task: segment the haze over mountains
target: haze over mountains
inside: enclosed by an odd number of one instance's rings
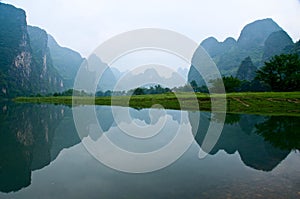
[[[275,22],[271,18],[264,19],[255,21],[247,25],[243,28],[237,41],[233,38],[229,37],[223,42],[217,41],[214,37],[210,37],[201,42],[200,47],[204,48],[215,62],[222,75],[229,76],[229,75],[236,76],[240,66],[244,67],[242,63],[250,62],[254,65],[248,64],[250,68],[246,67],[242,72],[247,72],[245,80],[249,80],[252,78],[256,71],[254,67],[259,68],[272,57],[284,53],[300,53],[299,48],[299,41],[295,45],[289,35]],[[188,77],[189,82],[195,79],[198,85],[202,85],[203,81],[198,73],[192,65]]]
[[[61,47],[52,36],[48,34],[45,30],[27,25],[25,11],[6,4],[0,3],[0,97],[10,97],[26,95],[46,94],[50,93],[59,92],[72,88],[76,74],[81,64],[84,60],[79,53],[67,48]],[[230,37],[223,42],[219,42],[215,38],[210,37],[201,42],[200,46],[205,49],[215,62],[222,75],[231,75],[239,77],[240,79],[251,80],[254,76],[256,69],[262,66],[264,62],[269,60],[272,56],[283,53],[300,53],[299,41],[295,45],[287,33],[275,22],[271,19],[262,19],[246,25],[241,32],[240,37],[236,40]],[[99,82],[98,90],[111,90],[124,73],[115,68],[109,68]],[[195,80],[199,85],[203,84],[197,71],[191,66],[190,70],[174,66],[174,70],[189,81]],[[154,71],[151,73],[154,82],[159,80],[164,81],[168,78],[160,76],[159,71]],[[149,74],[144,72],[145,80]],[[130,78],[134,80],[135,76],[131,74]],[[143,79],[139,73],[138,79]],[[103,63],[100,59],[98,63]]]

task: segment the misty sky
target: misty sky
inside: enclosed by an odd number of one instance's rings
[[[300,0],[188,0],[80,0],[40,0],[36,1],[30,0],[7,0],[2,2],[12,4],[25,10],[27,14],[27,18],[28,24],[38,26],[42,28],[55,37],[59,44],[63,46],[69,47],[79,52],[86,57],[100,44],[107,39],[122,32],[140,28],[150,28],[148,27],[169,29],[184,34],[199,43],[204,39],[212,35],[222,42],[227,37],[231,36],[237,39],[241,30],[246,24],[258,19],[268,18],[272,18],[296,41],[300,39]]]

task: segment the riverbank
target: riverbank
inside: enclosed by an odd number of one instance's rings
[[[200,110],[205,111],[211,111],[211,100],[214,100],[218,105],[218,100],[224,98],[224,95],[216,94],[211,95],[200,93],[181,93],[173,93],[150,95],[121,96],[107,97],[96,97],[95,99],[91,97],[74,97],[70,96],[50,97],[18,97],[13,100],[20,103],[45,103],[71,105],[89,105],[93,104],[100,105],[128,106],[139,109],[146,108],[150,108],[154,105],[159,104],[167,109],[184,110],[198,110],[198,108],[195,104],[195,99],[197,98]],[[250,92],[248,93],[230,93],[226,94],[227,106],[227,113],[245,113],[249,114],[272,115],[300,116],[300,92]]]

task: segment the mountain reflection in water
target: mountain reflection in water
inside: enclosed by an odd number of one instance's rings
[[[72,114],[72,109],[66,106],[58,105],[22,104],[17,104],[9,102],[1,102],[0,105],[0,170],[0,192],[8,193],[13,191],[15,192],[31,184],[31,179],[32,171],[39,170],[45,167],[57,158],[62,150],[73,146],[81,142],[75,127]],[[271,171],[277,166],[289,155],[291,151],[300,149],[300,137],[298,132],[300,128],[299,118],[295,117],[284,117],[249,115],[238,115],[228,114],[226,117],[225,126],[219,139],[211,151],[206,151],[211,155],[217,154],[220,150],[224,150],[227,154],[233,154],[237,152],[245,165],[257,170],[261,170],[266,172]],[[201,147],[204,138],[209,124],[210,120],[214,120],[218,122],[217,114],[210,118],[210,113],[204,112],[188,112],[188,118],[197,144]],[[99,123],[105,133],[109,133],[112,128],[116,127],[110,106],[97,106],[97,115]],[[130,109],[130,113],[133,118],[143,121],[147,124],[151,124],[151,119],[149,115],[149,109],[138,110]],[[180,111],[167,110],[167,114],[171,116],[172,120],[179,123],[180,119]],[[90,135],[94,141],[100,137],[96,135]],[[200,116],[201,120],[195,120]],[[156,122],[160,118],[155,118]]]

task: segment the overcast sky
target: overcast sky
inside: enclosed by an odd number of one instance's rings
[[[268,18],[272,18],[296,41],[300,39],[300,0],[83,0],[40,0],[36,1],[30,0],[7,0],[3,2],[12,4],[25,10],[27,14],[27,18],[28,24],[41,27],[46,30],[49,34],[53,35],[60,45],[69,47],[79,52],[86,57],[100,44],[107,39],[122,32],[140,28],[160,28],[169,29],[184,34],[199,43],[204,39],[212,35],[222,42],[227,37],[231,36],[237,39],[241,30],[245,25],[258,19]]]

